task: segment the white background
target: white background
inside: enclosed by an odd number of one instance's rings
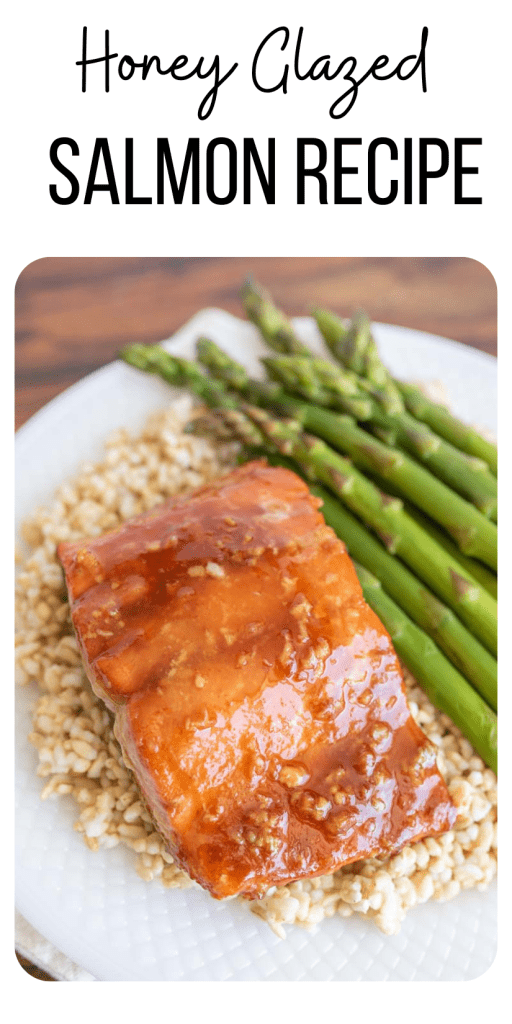
[[[506,388],[510,343],[510,104],[507,3],[436,0],[429,2],[264,2],[182,0],[178,2],[32,2],[11,8],[4,23],[2,55],[3,95],[6,105],[3,206],[6,229],[2,283],[6,331],[5,352],[10,351],[12,331],[12,289],[18,273],[32,260],[50,256],[269,256],[468,256],[486,263],[497,279],[500,303],[501,375]],[[502,928],[498,958],[488,975],[465,985],[345,985],[342,992],[306,984],[292,989],[204,984],[149,992],[145,984],[88,986],[40,985],[13,966],[6,978],[24,1018],[83,1021],[99,1011],[135,1020],[146,1014],[202,1019],[207,1013],[228,1020],[236,1016],[310,1020],[315,1016],[356,1016],[360,1020],[413,1018],[418,1022],[462,1016],[471,1024],[486,1015],[500,1021],[507,1010],[497,988],[506,978],[510,894],[505,870],[501,880]],[[230,206],[214,207],[206,199],[198,206],[113,206],[98,194],[91,205],[55,206],[47,188],[58,177],[47,156],[53,138],[69,135],[79,143],[82,181],[87,172],[87,157],[97,136],[109,137],[121,191],[123,187],[123,145],[126,136],[135,138],[136,186],[142,193],[154,174],[153,139],[166,135],[177,154],[191,135],[205,141],[223,134],[237,141],[251,135],[260,143],[275,135],[278,167],[277,204],[244,206],[240,197]],[[478,184],[483,206],[453,206],[453,177],[432,182],[428,206],[404,205],[319,206],[312,198],[303,208],[295,205],[295,138],[309,135],[323,138],[331,150],[333,136],[392,137],[399,145],[404,136],[481,137]],[[350,115],[335,122],[327,110],[341,90],[339,81],[313,84],[290,81],[289,96],[258,94],[250,82],[250,66],[257,44],[278,24],[288,24],[293,38],[299,25],[305,25],[304,52],[311,55],[357,56],[362,71],[382,52],[397,60],[417,50],[424,23],[430,31],[427,53],[428,93],[421,93],[419,74],[408,82],[366,82]],[[241,66],[220,90],[215,111],[204,123],[197,120],[196,109],[209,84],[156,78],[123,83],[113,77],[109,96],[100,88],[101,72],[90,71],[90,92],[80,92],[81,30],[87,24],[91,46],[100,48],[105,27],[111,30],[111,48],[139,59],[145,53],[159,53],[164,64],[182,52],[195,57],[219,54],[224,70],[236,59]],[[6,437],[11,431],[11,383],[6,359],[4,412]],[[502,504],[505,498],[504,479],[508,397],[502,403]],[[0,961],[4,968],[12,962],[12,931],[6,927]],[[502,770],[509,768],[507,751],[502,743]],[[505,692],[503,696],[504,721],[511,720]],[[502,558],[509,552],[502,530]],[[9,862],[4,877],[12,878]]]

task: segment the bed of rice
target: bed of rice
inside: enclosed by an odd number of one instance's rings
[[[169,496],[187,491],[225,472],[234,460],[233,448],[218,449],[208,441],[185,434],[182,428],[191,411],[187,398],[177,406],[152,416],[140,436],[134,438],[121,429],[108,439],[101,463],[84,465],[76,478],[60,487],[49,507],[39,511],[24,525],[17,593],[17,671],[20,684],[36,684],[39,690],[30,739],[38,751],[38,773],[44,780],[42,799],[70,795],[78,806],[75,827],[91,850],[125,844],[134,850],[134,867],[144,880],[158,879],[167,887],[185,888],[195,885],[173,862],[153,824],[131,772],[127,769],[112,730],[112,719],[86,680],[71,625],[62,572],[55,550],[59,541],[98,535]],[[437,711],[406,671],[409,700],[414,717],[438,749],[438,762],[459,812],[454,829],[443,836],[410,845],[393,857],[362,861],[319,879],[295,882],[270,892],[264,899],[246,905],[266,921],[278,935],[285,937],[284,924],[310,927],[333,915],[348,917],[355,913],[369,917],[387,934],[396,933],[408,909],[429,899],[447,900],[468,888],[486,889],[496,872],[496,779],[450,719]]]

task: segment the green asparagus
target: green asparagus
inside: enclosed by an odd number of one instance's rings
[[[469,455],[477,457],[485,461],[493,474],[497,475],[497,446],[489,441],[473,428],[462,422],[451,414],[443,405],[436,403],[426,397],[418,386],[396,381],[397,386],[405,402],[406,408],[417,419],[425,423],[438,434],[455,446]]]
[[[417,508],[409,503],[405,503],[406,511],[415,518],[418,523],[459,562],[488,592],[496,601],[498,594],[498,585],[496,573],[489,569],[479,561],[462,553],[447,534]]]
[[[248,279],[244,284],[241,291],[241,296],[247,315],[258,327],[269,346],[279,352],[301,354],[307,355],[309,351],[297,336],[289,320],[274,304],[268,292],[255,283],[252,279]]]
[[[497,476],[497,448],[474,429],[453,416],[444,406],[428,399],[419,387],[393,379],[382,362],[371,334],[369,321],[365,314],[357,314],[347,329],[342,320],[333,313],[324,309],[315,309],[313,313],[325,341],[336,359],[348,369],[354,370],[381,389],[387,397],[387,412],[400,412],[405,407],[417,419],[425,423],[454,446],[467,454],[484,460],[493,473]]]
[[[416,506],[412,502],[404,501],[404,508],[438,543],[442,545],[449,554],[458,561],[460,565],[484,587],[493,598],[497,601],[498,589],[497,573],[478,560],[462,553],[450,536]],[[371,473],[370,477],[381,489],[386,491],[391,495],[400,497],[398,489],[392,485],[390,481],[376,473]]]
[[[346,367],[371,383],[380,392],[382,404],[386,412],[393,414],[404,412],[404,405],[400,391],[382,362],[372,335],[370,321],[367,315],[361,311],[355,314],[347,329],[340,319],[324,310],[312,310],[325,341],[336,359]]]
[[[450,486],[465,488],[460,492],[475,503],[480,510],[494,518],[496,514],[495,506],[496,492],[473,476],[482,461],[496,476],[497,468],[497,448],[438,405],[425,399],[420,390],[393,379],[382,362],[371,334],[368,318],[362,313],[356,314],[349,329],[334,313],[316,308],[313,313],[326,343],[337,359],[345,366],[357,372],[361,384],[369,384],[384,413],[391,415],[405,415],[405,404],[413,416],[403,423],[410,433],[406,447],[415,454],[414,448],[426,446],[432,451],[432,436],[438,435],[450,443],[451,448],[473,457],[475,461],[460,465],[458,470],[446,463],[442,452],[439,474]],[[242,288],[242,297],[247,314],[260,330],[268,345],[279,353],[312,356],[312,352],[298,337],[289,319],[275,306],[269,293],[254,282],[249,280]],[[432,428],[429,434],[414,431],[415,418]],[[464,485],[464,473],[469,473],[470,480]]]
[[[393,447],[397,446],[428,466],[431,471],[448,485],[470,501],[485,515],[494,520],[497,516],[497,483],[484,462],[466,455],[432,432],[430,428],[416,420],[406,412],[391,416],[383,409],[382,403],[374,398],[375,391],[372,387],[372,395],[367,394],[371,408],[370,415],[364,419],[381,440]],[[285,388],[310,401],[313,394],[313,400],[334,409],[349,411],[359,419],[355,410],[347,410],[344,378],[346,373],[324,360],[313,357],[282,355],[265,358],[264,363],[272,378],[282,383]],[[348,378],[353,384],[353,374]],[[360,395],[366,394],[362,387]]]
[[[126,347],[119,352],[119,356],[126,362],[144,371],[157,374],[170,384],[179,387],[187,387],[198,397],[212,407],[220,407],[237,408],[237,401],[229,396],[223,384],[212,377],[206,376],[197,364],[184,358],[172,355],[160,346],[156,345],[133,344]]]
[[[446,713],[470,741],[487,765],[497,773],[497,719],[495,714],[461,674],[453,666],[436,645],[398,606],[385,592],[376,578],[362,566],[355,564],[363,591],[364,597],[387,629],[397,652],[437,708]]]
[[[196,350],[199,361],[218,379],[222,381],[228,386],[246,395],[251,393],[259,398],[272,397],[285,401],[286,397],[283,387],[279,387],[279,382],[263,382],[251,380],[244,366],[233,359],[211,340],[202,336],[197,343]],[[345,380],[339,384],[343,395],[343,410],[358,420],[365,420],[370,417],[372,408],[371,398],[361,393],[355,377],[351,380],[347,375]],[[316,402],[320,406],[328,406],[332,398],[331,390],[316,380],[310,382],[308,396],[312,408]],[[309,358],[302,361],[307,365]]]
[[[353,418],[335,414],[312,405],[301,403],[270,387],[250,379],[244,367],[232,359],[210,340],[201,337],[197,345],[198,358],[218,378],[239,391],[254,402],[284,412],[300,421],[304,428],[322,438],[350,457],[359,468],[380,474],[385,480],[393,483],[402,496],[414,502],[448,531],[464,553],[480,559],[491,566],[496,565],[497,533],[495,525],[485,518],[475,507],[453,491],[425,468],[403,453],[387,446],[357,426]],[[302,360],[307,365],[311,360]],[[273,359],[265,362],[275,363]]]
[[[338,368],[338,384],[331,401],[341,400],[341,409],[361,419],[371,419],[372,430],[389,443],[405,449],[421,461],[428,462],[429,468],[445,482],[474,504],[485,515],[496,521],[497,515],[497,499],[496,482],[485,461],[469,456],[439,436],[404,410],[395,389],[390,398],[390,378],[387,374],[385,386],[378,386],[378,373],[376,364],[379,359],[375,346],[371,356],[370,380],[359,374],[358,379],[362,398],[367,387],[374,399],[372,416],[358,416],[354,408],[349,409],[343,401],[344,384],[339,383],[340,378],[347,376]],[[247,313],[260,330],[268,345],[280,353],[312,357],[313,353],[300,341],[289,320],[274,304],[269,294],[253,282],[247,282],[242,294]],[[332,321],[344,337],[348,331],[336,316],[317,310],[315,315],[320,328],[324,327],[333,348],[332,337]],[[306,392],[296,383],[296,390],[309,400],[326,405],[324,392],[318,381],[313,381],[314,374],[310,374]],[[337,368],[328,364],[333,375]],[[307,369],[303,364],[303,370],[307,375]],[[316,394],[312,389],[316,385]]]

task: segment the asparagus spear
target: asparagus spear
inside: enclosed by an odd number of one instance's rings
[[[497,447],[474,429],[453,416],[443,405],[433,402],[425,396],[419,387],[401,382],[395,382],[405,402],[406,408],[414,417],[430,426],[435,432],[466,453],[484,460],[494,475],[497,475]]]
[[[179,387],[189,387],[195,395],[212,407],[220,407],[237,408],[237,401],[229,396],[223,384],[212,377],[207,377],[196,363],[170,354],[159,345],[133,344],[122,349],[119,353],[120,358],[139,369],[159,375],[170,384]]]
[[[498,591],[498,585],[497,574],[478,560],[462,553],[450,536],[416,506],[408,501],[404,501],[404,508],[431,536],[477,580],[480,585],[484,587],[493,598],[497,601]],[[398,489],[377,473],[371,473],[371,479],[382,489],[395,496],[400,496]]]
[[[388,412],[403,412],[404,405],[415,418],[425,423],[454,446],[467,454],[484,460],[495,475],[497,474],[497,447],[473,429],[455,417],[443,406],[428,399],[419,387],[393,379],[380,359],[377,348],[371,335],[369,319],[363,314],[357,314],[348,330],[338,316],[327,310],[315,309],[314,316],[326,343],[337,360],[350,370],[354,370],[382,389],[389,399]],[[391,404],[393,399],[397,400],[396,409]]]
[[[340,350],[345,345],[350,361],[350,369],[354,371],[353,380],[360,386],[367,377],[376,387],[385,389],[381,395],[384,408],[390,413],[403,412],[403,403],[400,394],[392,382],[379,357],[376,344],[371,335],[369,318],[363,312],[356,314],[353,322],[354,330],[345,328],[339,318],[335,317],[338,339],[343,338]],[[246,281],[242,289],[242,301],[249,317],[259,330],[270,348],[285,355],[297,355],[312,356],[313,352],[300,340],[288,316],[274,304],[269,292],[251,279]]]
[[[497,529],[481,513],[422,466],[402,452],[390,448],[358,427],[353,418],[333,414],[327,411],[289,399],[283,392],[269,390],[250,379],[244,367],[232,359],[210,340],[201,337],[197,344],[198,358],[213,374],[257,403],[282,411],[300,421],[303,426],[349,456],[357,467],[378,474],[394,484],[401,496],[408,498],[448,530],[462,551],[492,565],[496,565]],[[272,365],[281,360],[264,360]],[[302,360],[307,366],[311,360]]]
[[[241,296],[247,315],[258,327],[266,341],[275,351],[282,352],[308,355],[309,351],[297,336],[289,320],[274,304],[268,292],[249,278],[242,287]]]
[[[404,405],[400,391],[382,362],[372,335],[370,321],[367,315],[361,311],[355,314],[347,329],[340,319],[324,310],[314,310],[313,314],[324,338],[336,359],[346,367],[367,380],[379,390],[383,407],[390,414],[403,413]]]
[[[301,431],[297,421],[272,419],[264,410],[252,406],[242,405],[240,410],[220,409],[215,412],[225,427],[245,443],[244,424],[248,419],[260,429],[262,444],[294,458],[305,470],[330,489],[377,533],[391,552],[396,554],[447,604],[451,607],[488,649],[495,655],[497,643],[497,603],[470,575],[405,512],[401,501],[386,495],[354,468],[350,461],[344,458],[319,439]]]
[[[373,398],[376,392],[372,387],[372,397],[367,393],[371,406],[371,412],[366,421],[383,441],[406,451],[428,466],[431,471],[448,485],[470,501],[485,515],[495,520],[497,516],[497,488],[496,481],[483,461],[469,457],[432,432],[429,427],[417,421],[405,411],[397,415],[389,415],[383,408],[381,402]],[[341,382],[345,375],[344,371],[323,360],[312,357],[283,355],[266,358],[264,363],[273,379],[279,381],[288,389],[309,400],[312,393],[315,401],[320,402],[322,394],[328,393],[326,404],[331,408],[346,411],[345,386]]]
[[[382,589],[379,581],[363,567],[356,564],[356,569],[363,591],[364,597],[387,629],[397,652],[434,704],[451,718],[469,740],[485,762],[493,771],[497,772],[497,719],[495,714],[442,653],[436,645],[398,606]]]
[[[480,562],[462,553],[448,536],[435,523],[416,508],[406,502],[405,507],[407,512],[439,543],[480,583],[496,601],[497,600],[498,586],[497,575]]]
[[[484,461],[467,456],[410,415],[402,408],[391,415],[390,408],[399,401],[395,394],[390,398],[389,386],[379,387],[377,383],[378,376],[375,365],[379,357],[375,347],[371,361],[371,380],[359,375],[358,380],[363,394],[367,386],[374,397],[372,419],[372,427],[385,440],[406,450],[422,461],[426,461],[435,474],[469,500],[486,515],[496,521],[497,513],[497,501],[496,482]],[[242,295],[245,308],[249,316],[260,330],[268,345],[278,352],[312,357],[313,353],[298,338],[288,318],[274,304],[268,292],[250,280],[243,286]],[[347,330],[337,316],[316,310],[315,314],[319,327],[326,330],[326,340],[332,351],[334,343],[330,343],[333,321],[341,335],[346,335]],[[326,405],[322,398],[322,389],[313,397],[312,374],[306,392],[297,385],[298,392],[310,400]],[[342,403],[343,410],[357,416],[355,411]],[[343,390],[339,380],[344,374],[338,368],[338,387]]]
[[[250,392],[259,398],[273,394],[277,401],[280,397],[285,400],[284,390],[274,382],[273,392],[268,383],[251,380],[244,366],[233,359],[211,340],[203,336],[198,339],[196,348],[198,359],[218,379],[223,381],[227,386],[247,395]],[[345,411],[359,420],[366,420],[371,416],[372,402],[370,397],[362,393],[355,376],[351,379],[347,374],[345,379],[340,382],[340,400]],[[308,397],[311,405],[328,406],[332,398],[330,389],[317,378],[309,381]],[[308,365],[309,359],[304,359],[305,364]]]

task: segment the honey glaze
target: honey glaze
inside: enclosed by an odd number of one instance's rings
[[[68,586],[73,621],[92,686],[116,715],[116,733],[155,819],[177,861],[216,898],[241,893],[255,898],[274,884],[325,873],[351,861],[390,852],[413,840],[449,829],[456,815],[427,739],[414,722],[407,706],[400,668],[388,635],[365,601],[346,549],[327,526],[304,482],[290,471],[257,461],[242,466],[223,479],[184,498],[173,499],[101,538],[59,546]]]

